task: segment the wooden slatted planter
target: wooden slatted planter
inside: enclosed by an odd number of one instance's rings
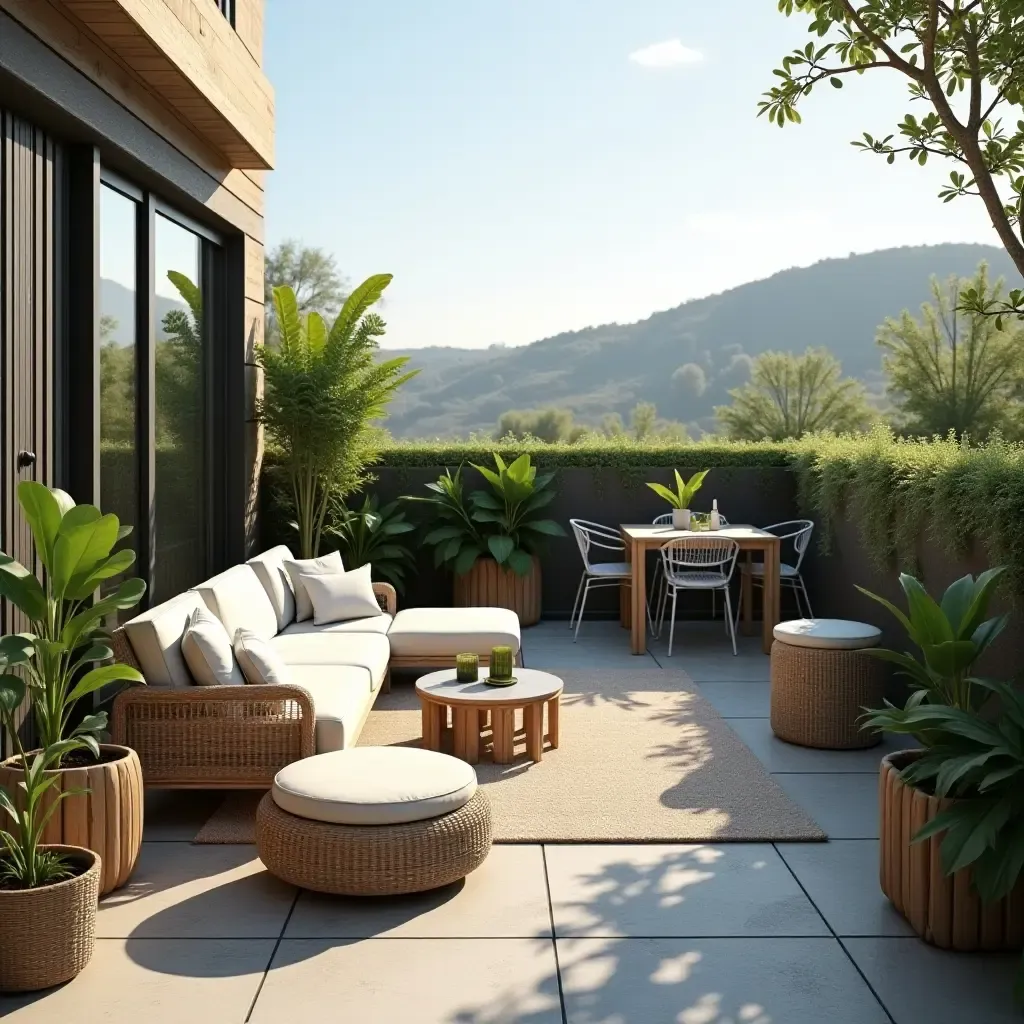
[[[1024,883],[1018,885],[1010,896],[996,903],[984,905],[972,886],[969,868],[948,877],[942,870],[940,856],[941,835],[913,845],[910,840],[923,826],[952,804],[905,784],[898,773],[915,757],[915,751],[899,751],[884,757],[880,768],[879,799],[881,814],[880,851],[880,879],[883,892],[922,939],[940,948],[962,951],[1020,949],[1024,943]]]
[[[454,576],[454,604],[458,607],[501,607],[516,611],[522,626],[530,626],[539,621],[541,614],[541,569],[539,560],[534,556],[532,569],[526,576],[519,576],[509,569],[500,567],[492,558],[478,558],[469,573]]]
[[[141,764],[135,751],[127,747],[101,744],[101,752],[121,754],[116,758],[93,766],[58,770],[60,780],[48,793],[46,799],[52,801],[57,791],[88,790],[65,798],[46,826],[42,838],[44,844],[84,847],[97,853],[101,859],[100,895],[105,894],[125,884],[134,869],[141,848],[143,825],[143,789]],[[22,770],[12,757],[0,765],[0,785],[18,803]]]

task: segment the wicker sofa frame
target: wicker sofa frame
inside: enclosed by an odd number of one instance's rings
[[[144,783],[147,788],[243,789],[268,789],[283,766],[315,753],[315,710],[312,695],[300,686],[289,684],[204,687],[135,686],[125,689],[114,699],[111,726],[113,742],[133,748],[142,762]],[[452,657],[405,657],[392,657],[380,691],[389,692],[392,668],[450,668]],[[114,658],[142,671],[123,627],[113,632]],[[372,584],[382,611],[394,615],[398,609],[395,587],[383,582]],[[521,650],[516,661],[523,662]]]

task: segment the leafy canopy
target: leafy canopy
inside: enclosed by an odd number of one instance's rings
[[[330,500],[359,491],[368,480],[367,467],[377,459],[382,436],[372,421],[384,416],[394,391],[417,372],[402,373],[408,357],[378,360],[378,338],[386,332],[383,319],[371,309],[393,278],[389,274],[372,275],[351,293],[329,331],[319,312],[301,313],[294,291],[287,285],[273,289],[281,343],[261,346],[255,356],[265,375],[265,391],[256,411],[278,453],[279,463],[288,480],[297,520],[301,558],[317,554]]]
[[[979,197],[1008,254],[1024,276],[1024,244],[1021,239],[1021,210],[1024,199],[1024,124],[1019,109],[1024,98],[1024,0],[779,0],[778,9],[788,17],[796,13],[809,16],[811,41],[789,54],[774,73],[779,81],[765,93],[758,112],[780,126],[802,120],[798,109],[819,82],[841,89],[848,75],[884,70],[902,77],[918,113],[907,113],[893,132],[879,136],[866,133],[852,145],[885,158],[890,164],[902,155],[923,166],[932,156],[954,165],[939,196],[945,203],[966,195]],[[995,309],[1021,309],[1024,293],[1017,291]],[[965,303],[982,309],[979,296],[964,295]]]
[[[729,392],[733,405],[716,407],[716,416],[729,437],[735,440],[775,440],[798,439],[807,434],[826,431],[839,433],[865,430],[873,417],[861,384],[850,378],[843,378],[840,363],[827,349],[808,349],[802,356],[784,352],[767,352],[754,359],[751,382]]]
[[[334,256],[322,248],[305,245],[293,238],[288,238],[266,253],[264,275],[265,281],[266,331],[268,340],[275,341],[278,336],[278,322],[273,292],[276,287],[287,286],[294,292],[300,315],[317,312],[329,323],[337,316],[350,291],[348,282],[339,271]]]

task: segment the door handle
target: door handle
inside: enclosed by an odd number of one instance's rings
[[[17,467],[20,469],[24,469],[34,465],[36,461],[36,455],[34,452],[26,450],[20,450],[17,456]]]

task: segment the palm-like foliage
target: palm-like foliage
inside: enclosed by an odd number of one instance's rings
[[[280,344],[259,347],[256,357],[265,374],[265,393],[256,410],[279,454],[281,464],[288,477],[298,525],[300,556],[307,559],[318,552],[330,500],[356,492],[367,482],[366,468],[378,458],[379,435],[370,422],[384,415],[394,391],[416,372],[402,373],[407,356],[377,362],[378,338],[386,332],[381,316],[370,311],[392,279],[390,274],[373,275],[351,293],[330,329],[316,311],[301,317],[293,290],[286,286],[273,289]]]
[[[688,482],[684,480],[678,470],[674,470],[676,486],[675,490],[659,483],[646,483],[649,488],[668,502],[673,508],[682,510],[688,509],[709,471],[705,470],[695,473]]]
[[[22,684],[21,678],[6,671],[7,666],[17,666],[27,682],[41,746],[49,750],[70,736],[93,736],[106,727],[106,712],[88,715],[72,730],[71,713],[78,700],[115,681],[145,682],[139,671],[119,663],[88,668],[114,656],[103,623],[108,614],[135,606],[145,592],[145,583],[139,578],[123,580],[112,593],[94,602],[94,595],[103,582],[121,575],[135,563],[135,552],[125,548],[112,553],[114,545],[130,533],[131,527],[121,527],[116,515],[103,515],[92,505],[76,505],[68,494],[33,481],[21,481],[17,495],[33,535],[36,556],[45,570],[44,584],[13,558],[0,552],[0,594],[18,607],[31,623],[31,633],[9,635],[0,640],[5,670],[0,673],[0,684]]]
[[[448,565],[458,576],[469,572],[478,558],[489,554],[499,565],[508,567],[518,575],[526,575],[532,567],[532,556],[537,553],[546,537],[565,535],[562,527],[555,521],[538,517],[536,512],[554,500],[555,492],[549,487],[555,472],[539,474],[526,453],[508,465],[495,453],[495,468],[472,464],[489,485],[489,490],[474,491],[467,497],[464,492],[461,466],[453,476],[448,470],[436,481],[427,485],[433,496],[407,496],[407,500],[430,504],[439,523],[423,540],[433,548],[435,565]]]
[[[360,508],[351,509],[341,501],[332,513],[327,532],[337,537],[345,565],[352,569],[367,564],[371,564],[373,577],[390,581],[400,592],[404,590],[405,576],[409,568],[415,565],[415,556],[409,546],[398,538],[414,530],[415,526],[407,520],[397,500],[380,507],[378,497],[366,495]]]

